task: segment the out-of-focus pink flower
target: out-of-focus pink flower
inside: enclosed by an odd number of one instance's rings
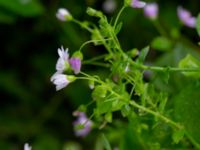
[[[146,4],[144,8],[144,15],[148,18],[153,20],[157,19],[158,13],[158,7],[157,3],[148,3],[150,4]]]
[[[196,24],[196,18],[192,16],[190,12],[189,11],[185,9],[180,6],[177,8],[177,14],[181,22],[186,26],[190,27],[191,28],[195,28]]]
[[[78,117],[76,121],[73,123],[75,130],[75,135],[79,137],[86,137],[84,136],[88,135],[91,130],[92,123],[91,120],[89,120],[84,112],[78,112],[78,111],[74,113],[75,114],[73,115]],[[79,129],[80,128],[75,128],[79,125],[83,125],[83,127]]]
[[[78,74],[80,72],[81,68],[81,59],[77,57],[73,57],[69,59],[69,63],[75,74]]]
[[[137,0],[132,0],[131,5],[131,7],[136,8],[144,8],[146,4],[145,2]]]

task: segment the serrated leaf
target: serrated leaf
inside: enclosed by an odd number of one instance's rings
[[[200,61],[195,58],[189,54],[179,62],[179,67],[181,68],[183,68],[194,69],[192,68],[196,69],[194,68],[200,69]],[[182,72],[185,76],[193,77],[198,78],[200,77],[200,70],[198,71]]]
[[[196,27],[198,35],[200,36],[200,13],[197,17]]]
[[[151,46],[153,48],[157,50],[163,51],[167,51],[171,49],[172,45],[172,43],[168,38],[160,36],[161,37],[157,37],[152,41]]]

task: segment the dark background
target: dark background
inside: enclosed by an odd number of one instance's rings
[[[93,20],[85,12],[88,6],[98,9],[102,9],[103,0],[54,0],[32,1],[26,4],[22,4],[20,0],[0,0],[0,36],[1,40],[0,51],[0,96],[0,149],[5,150],[15,150],[22,149],[24,143],[29,142],[36,150],[45,149],[52,150],[61,149],[72,142],[80,143],[85,147],[94,145],[94,138],[97,131],[93,131],[94,134],[84,139],[78,138],[74,136],[72,123],[74,120],[72,113],[80,104],[85,104],[91,100],[90,93],[87,83],[79,81],[58,92],[55,91],[55,87],[50,81],[50,77],[55,71],[55,65],[58,57],[57,50],[62,45],[69,49],[70,55],[81,46],[81,44],[90,39],[90,34],[73,23],[64,23],[59,21],[55,16],[57,9],[61,7],[68,9],[74,17],[80,20]],[[127,8],[123,14],[121,20],[125,22],[123,28],[119,35],[120,40],[124,49],[127,50],[134,47],[141,48],[151,43],[154,37],[159,35],[152,22],[144,17],[142,10],[135,10],[131,8]],[[200,1],[194,0],[186,0],[188,1],[176,0],[167,1],[159,0],[160,12],[159,20],[161,24],[166,30],[174,28],[197,44],[199,40],[195,29],[188,28],[181,25],[176,15],[176,6],[181,5],[191,11],[194,16],[198,16]],[[89,44],[84,50],[84,58],[90,58],[105,52],[103,47],[95,47]],[[101,72],[101,68],[91,67],[83,67],[83,70],[93,73]],[[163,52],[156,52],[151,55],[153,58],[149,58],[150,62],[155,57],[162,55]],[[122,2],[117,0],[117,11],[120,7]],[[107,14],[110,19],[112,15],[116,16],[116,11],[111,14]]]

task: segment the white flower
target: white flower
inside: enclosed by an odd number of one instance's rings
[[[70,83],[76,80],[76,77],[72,75],[66,75],[59,72],[57,72],[51,77],[50,81],[51,80],[52,83],[56,85],[56,91],[60,90],[65,87]]]
[[[69,65],[68,60],[69,58],[68,49],[63,50],[65,49],[62,47],[60,48],[58,48],[59,59],[58,60],[56,64],[56,70],[59,72],[63,72],[66,68],[67,70],[67,68]]]
[[[25,143],[24,146],[24,150],[31,150],[32,149],[31,146],[30,147],[28,143]]]
[[[68,10],[64,8],[59,8],[56,14],[56,16],[59,20],[64,21],[68,21],[72,19],[72,17]]]
[[[53,82],[56,86],[56,91],[60,90],[68,85],[70,82],[67,78],[67,75],[62,74],[58,72],[56,72],[51,78],[51,82]]]

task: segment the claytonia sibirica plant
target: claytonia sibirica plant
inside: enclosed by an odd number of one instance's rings
[[[83,137],[90,136],[90,132],[92,128],[96,128],[99,132],[104,133],[101,139],[104,147],[109,150],[112,147],[119,147],[123,150],[127,148],[127,145],[131,145],[130,149],[137,147],[141,150],[144,149],[181,149],[200,148],[200,141],[194,133],[194,128],[187,124],[191,118],[186,112],[190,98],[194,91],[187,92],[183,91],[178,91],[188,95],[183,96],[173,92],[173,87],[166,87],[173,77],[184,79],[193,84],[188,87],[195,86],[199,91],[200,87],[199,76],[200,78],[200,61],[195,57],[187,53],[177,60],[176,66],[172,66],[165,64],[157,66],[151,65],[146,65],[145,61],[148,54],[153,49],[149,46],[145,46],[141,49],[133,48],[129,50],[125,50],[121,44],[117,36],[120,32],[123,23],[119,22],[121,15],[126,7],[139,8],[143,8],[145,16],[153,20],[158,20],[158,4],[154,3],[147,3],[137,0],[125,0],[124,5],[119,11],[115,19],[109,20],[102,12],[89,7],[86,12],[90,16],[96,18],[99,22],[95,23],[88,21],[80,21],[71,16],[69,12],[64,9],[58,10],[57,16],[59,20],[66,21],[70,18],[72,22],[80,26],[91,34],[91,39],[81,45],[79,50],[69,57],[68,49],[62,47],[58,49],[59,58],[56,64],[56,73],[51,77],[51,81],[56,85],[56,90],[62,89],[75,80],[85,80],[89,85],[91,92],[91,102],[85,105],[81,105],[74,114],[78,119],[73,123],[76,136]],[[105,54],[87,60],[83,59],[82,50],[88,44],[93,44],[96,46],[103,46],[106,50]],[[156,43],[155,41],[153,47],[169,47],[168,51],[173,47],[177,47],[176,42],[178,40],[177,35],[175,41],[171,35],[162,34],[162,37],[156,38]],[[178,9],[178,16],[183,23],[190,27],[195,27],[194,19],[189,12],[180,7]],[[86,73],[88,71],[82,69],[81,65],[95,65],[104,68],[103,70],[106,76],[102,76],[98,73],[93,75]],[[166,30],[159,24],[159,30]],[[147,80],[145,77],[145,72],[148,72]],[[157,79],[162,79],[162,81],[154,81]],[[88,120],[87,114],[91,113]],[[172,55],[170,52],[168,58]],[[157,84],[161,82],[164,84]]]

